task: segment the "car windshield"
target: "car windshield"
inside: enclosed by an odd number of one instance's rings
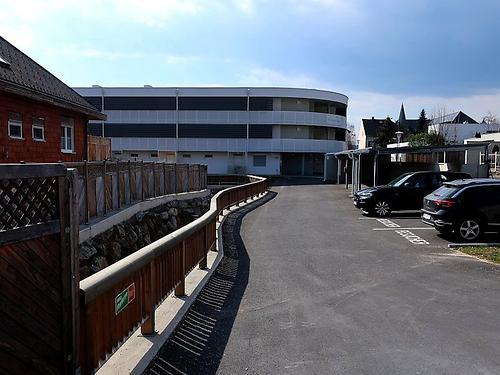
[[[412,175],[413,174],[404,174],[400,176],[388,183],[388,185],[398,187],[403,185]]]
[[[458,187],[450,185],[443,185],[433,192],[432,194],[436,196],[446,198],[450,197],[455,194],[458,190],[461,190]]]

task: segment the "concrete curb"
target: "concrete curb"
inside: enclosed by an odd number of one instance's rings
[[[174,301],[183,303],[177,311],[161,311],[166,315],[175,314],[165,323],[166,327],[158,335],[151,337],[145,337],[140,335],[140,328],[135,332],[129,340],[148,340],[148,349],[135,349],[138,350],[145,350],[144,353],[133,352],[134,355],[127,355],[127,352],[132,352],[134,348],[127,347],[126,343],[113,354],[110,358],[96,373],[97,375],[118,374],[142,374],[174,331],[194,302],[201,291],[210,279],[213,273],[218,267],[224,255],[224,251],[222,237],[222,227],[229,214],[249,204],[257,201],[269,194],[267,192],[262,195],[238,206],[232,206],[229,210],[225,210],[221,221],[217,229],[217,239],[216,243],[217,255],[215,259],[208,270],[201,270],[195,269],[190,273],[199,272],[207,272],[197,283],[186,297],[179,298],[169,296],[158,308],[159,311],[164,303],[168,304]],[[186,279],[186,289],[188,289],[188,279]],[[157,322],[161,319],[157,315]],[[140,360],[136,360],[140,354]]]
[[[500,243],[465,243],[461,244],[452,243],[448,244],[448,248],[470,247],[485,247],[496,246],[500,246]]]

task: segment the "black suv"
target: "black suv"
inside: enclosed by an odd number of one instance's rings
[[[439,231],[443,233],[453,232],[460,240],[473,241],[479,238],[486,231],[496,232],[500,231],[500,180],[488,179],[468,179],[447,183],[431,194],[425,197],[421,216],[424,223],[434,226]]]
[[[386,185],[369,188],[361,190],[354,194],[353,199],[355,206],[362,209],[367,212],[382,217],[389,215],[391,211],[402,210],[418,210],[422,208],[422,201],[425,196],[435,190],[444,183],[454,180],[470,178],[469,174],[454,172],[412,172],[401,175]]]

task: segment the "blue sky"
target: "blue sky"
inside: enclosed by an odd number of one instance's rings
[[[358,126],[362,117],[397,115],[400,104],[404,100],[408,117],[417,116],[422,107],[430,113],[439,109],[463,110],[479,119],[489,111],[500,116],[500,75],[498,65],[500,50],[500,0],[463,1],[459,0],[268,0],[142,0],[33,1],[28,0],[0,1],[0,34],[71,86],[85,86],[93,84],[121,86],[140,86],[144,84],[160,86],[217,85],[231,86],[248,85],[280,85],[329,89],[347,94],[350,98],[349,121]]]

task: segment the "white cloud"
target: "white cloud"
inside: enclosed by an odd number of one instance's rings
[[[93,59],[108,60],[133,59],[140,58],[146,56],[141,52],[135,52],[131,53],[116,51],[103,50],[91,47],[90,48],[84,47],[77,45],[68,45],[58,48],[46,48],[43,50],[45,54],[50,55],[61,56],[80,57]]]
[[[152,27],[163,27],[167,26],[167,22],[179,14],[193,14],[197,13],[203,9],[203,2],[191,0],[149,0],[145,1],[129,0],[110,0],[108,6],[116,12],[118,16]]]
[[[299,73],[297,74],[286,73],[267,68],[259,67],[254,67],[249,69],[247,73],[241,74],[240,73],[238,82],[242,85],[255,86],[278,86],[301,87],[308,87],[315,86],[316,82],[312,77],[306,74]]]
[[[173,65],[181,65],[195,63],[200,62],[205,60],[205,58],[200,56],[190,55],[185,55],[167,54],[165,58],[167,63]]]
[[[451,112],[461,110],[478,121],[490,111],[495,115],[500,116],[500,89],[486,92],[452,97],[438,96],[412,95],[408,96],[396,94],[387,94],[371,91],[364,91],[352,89],[348,87],[335,85],[334,83],[320,80],[316,77],[302,73],[289,73],[261,67],[253,67],[245,74],[239,76],[239,83],[243,85],[270,86],[303,87],[330,90],[345,94],[349,97],[348,122],[353,124],[357,130],[361,124],[361,119],[374,117],[383,118],[390,116],[396,119],[399,114],[401,103],[404,102],[407,118],[417,118],[422,108],[426,110],[428,116],[438,109],[445,108]]]
[[[233,0],[233,3],[236,8],[237,9],[244,13],[253,13],[255,9],[255,4],[254,0]]]

